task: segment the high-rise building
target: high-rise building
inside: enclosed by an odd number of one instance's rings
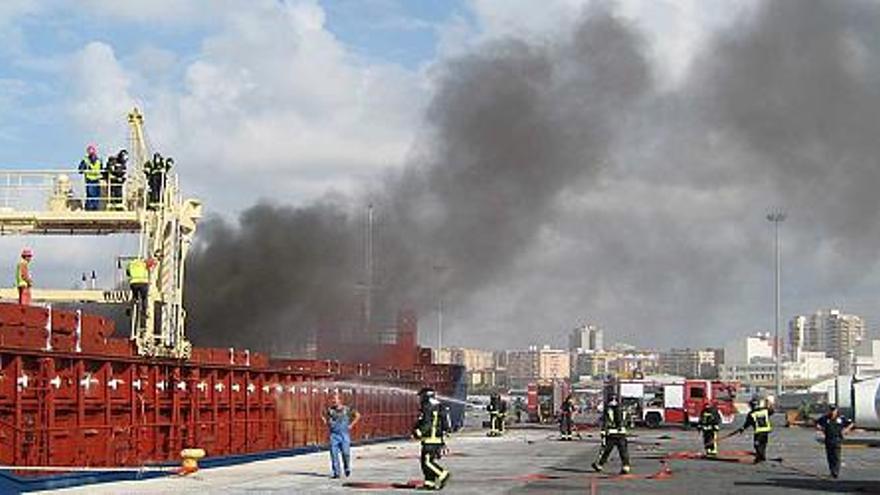
[[[659,356],[659,363],[660,371],[665,374],[683,376],[689,378],[717,378],[717,367],[716,358],[719,354],[718,350],[714,349],[694,349],[686,348],[684,349],[672,349],[668,351],[661,352]]]
[[[826,339],[826,355],[837,360],[840,374],[851,374],[855,350],[865,338],[866,330],[864,320],[859,316],[848,314],[843,314],[838,310],[831,310],[826,321],[825,335]]]
[[[790,360],[781,363],[782,380],[784,387],[802,388],[815,382],[833,375],[835,368],[835,361],[821,352],[801,351],[796,360]],[[776,371],[776,364],[773,358],[757,357],[752,362],[746,363],[739,362],[720,365],[719,375],[722,380],[731,381],[739,381],[748,386],[771,386],[775,383]]]
[[[555,349],[545,346],[540,349],[532,345],[528,350],[517,350],[507,352],[507,375],[511,386],[520,387],[539,380],[566,379],[570,378],[570,353],[565,350]]]
[[[805,316],[799,315],[792,319],[789,323],[789,360],[797,360],[798,355],[805,350],[805,341],[806,335],[807,319]]]
[[[864,319],[856,315],[842,313],[839,309],[818,310],[809,316],[800,315],[793,318],[789,324],[789,348],[800,351],[823,352],[829,357],[837,361],[839,374],[851,374],[853,357],[856,349],[866,337],[866,327]]]
[[[606,351],[585,351],[573,355],[572,373],[571,373],[573,381],[604,377],[610,370],[609,363],[617,358],[617,353]]]
[[[452,347],[448,348],[443,348],[439,355],[446,359],[449,364],[455,364],[464,366],[467,371],[479,371],[491,369],[495,367],[494,354],[492,351],[471,348]]]
[[[580,350],[602,351],[604,343],[603,340],[603,330],[596,325],[589,324],[575,328],[569,338],[569,350],[573,352]]]
[[[759,333],[755,335],[744,338],[739,338],[725,345],[724,354],[725,363],[740,365],[750,364],[759,359],[764,360],[771,360],[775,357],[774,350],[773,339],[769,333]]]

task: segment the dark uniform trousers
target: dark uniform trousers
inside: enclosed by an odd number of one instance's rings
[[[766,451],[768,443],[769,437],[769,432],[763,433],[754,433],[753,444],[755,451],[755,462],[761,462],[766,461]]]
[[[563,413],[560,420],[561,433],[563,438],[570,439],[572,435],[573,423],[572,417],[570,413]]]
[[[829,469],[833,477],[838,477],[840,472],[841,450],[841,442],[837,441],[826,441],[825,444],[826,455]]]
[[[441,459],[442,455],[443,445],[437,444],[422,444],[421,451],[421,467],[426,483],[429,487],[433,487],[443,481],[447,475],[447,470],[435,462]]]
[[[490,426],[491,430],[490,433],[498,435],[502,434],[504,431],[504,414],[499,411],[492,411],[490,414]]]
[[[622,466],[630,466],[630,460],[628,452],[628,446],[626,434],[607,434],[605,437],[604,446],[597,464],[601,466],[605,464],[614,448],[617,448],[621,461]]]
[[[708,427],[702,430],[704,448],[707,455],[715,455],[718,453],[717,444],[717,430]]]

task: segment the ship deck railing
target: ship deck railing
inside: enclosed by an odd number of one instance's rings
[[[143,180],[130,173],[125,184],[121,202],[113,205],[108,181],[103,178],[100,182],[101,195],[96,198],[97,210],[86,210],[85,187],[83,177],[75,168],[67,169],[46,169],[0,170],[0,235],[42,234],[57,235],[70,235],[128,233],[139,233],[142,228],[143,216]]]

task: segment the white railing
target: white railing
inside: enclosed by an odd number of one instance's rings
[[[76,211],[85,209],[86,203],[85,182],[83,176],[75,169],[58,169],[8,170],[0,169],[0,207],[4,212],[21,211]],[[117,209],[127,210],[138,209],[143,201],[143,189],[145,181],[129,172],[124,183],[121,203],[122,207]],[[113,209],[110,183],[105,177],[99,181],[100,193],[96,199],[98,203],[98,210],[105,211]]]

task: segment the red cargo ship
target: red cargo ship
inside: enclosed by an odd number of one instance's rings
[[[194,348],[189,360],[147,359],[137,356],[129,339],[113,337],[113,322],[103,318],[63,311],[50,312],[44,308],[0,303],[0,463],[7,466],[141,466],[145,464],[178,460],[182,448],[203,448],[211,456],[252,453],[324,444],[327,436],[319,414],[334,392],[344,394],[345,400],[363,413],[364,419],[353,431],[353,440],[400,437],[408,433],[418,407],[415,394],[401,392],[429,385],[452,397],[456,367],[417,362],[417,349],[411,345],[416,323],[413,314],[401,315],[398,322],[399,344],[385,346],[389,357],[409,352],[410,362],[398,367],[376,363],[346,363],[322,360],[273,360],[263,354],[234,349]]]
[[[149,187],[137,166],[150,158],[143,140],[142,117],[135,109],[129,116],[135,166],[120,210],[84,211],[62,174],[21,173],[23,177],[49,178],[47,209],[0,211],[0,231],[4,234],[139,234],[140,257],[158,259],[158,267],[150,272],[150,289],[145,314],[133,304],[130,335],[119,335],[112,320],[77,310],[60,310],[52,302],[129,303],[130,291],[89,289],[73,290],[33,290],[34,306],[0,303],[0,482],[22,475],[13,467],[29,467],[57,472],[86,468],[141,466],[179,461],[182,448],[204,449],[210,459],[244,455],[258,456],[324,445],[327,435],[319,415],[332,394],[339,393],[364,416],[353,432],[353,441],[369,441],[407,436],[417,411],[417,389],[431,385],[442,395],[464,398],[463,372],[460,366],[431,364],[431,350],[418,348],[416,315],[406,311],[398,315],[392,343],[371,343],[362,355],[372,355],[368,362],[280,359],[243,349],[193,347],[186,338],[183,304],[183,264],[201,213],[199,201],[181,199],[175,175],[166,177],[159,206],[148,206]],[[0,296],[8,300],[15,292],[0,288]]]

